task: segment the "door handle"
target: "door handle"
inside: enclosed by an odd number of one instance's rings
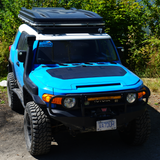
[[[19,63],[19,62],[16,62],[17,66],[21,65]]]

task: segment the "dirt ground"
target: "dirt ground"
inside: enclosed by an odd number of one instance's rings
[[[57,137],[58,143],[58,147],[57,145],[53,145],[50,153],[46,155],[35,157],[31,156],[27,151],[24,138],[23,131],[23,113],[18,113],[13,111],[8,107],[7,98],[5,94],[0,93],[0,154],[0,160],[33,160],[37,159],[44,160],[49,160],[53,159],[60,160],[69,159],[78,160],[85,159],[89,160],[90,159],[95,160],[102,159],[100,160],[107,159],[112,159],[116,160],[121,159],[131,160],[144,159],[148,160],[151,159],[157,160],[160,159],[160,113],[159,115],[160,109],[160,94],[152,93],[148,103],[148,106],[150,113],[152,125],[151,134],[147,142],[143,146],[137,147],[129,147],[121,141],[120,137],[116,131],[103,132],[99,133],[88,133],[79,135],[75,138],[71,137],[68,133],[63,133],[55,136],[55,140]]]

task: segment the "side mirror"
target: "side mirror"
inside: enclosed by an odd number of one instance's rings
[[[124,54],[124,48],[122,47],[117,47],[117,51],[118,51],[120,57],[123,58]]]
[[[18,53],[18,60],[21,62],[25,62],[27,51],[23,50],[19,50]]]

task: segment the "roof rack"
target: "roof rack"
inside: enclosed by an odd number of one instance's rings
[[[63,8],[38,8],[34,7],[30,10],[25,8],[21,8],[18,17],[25,22],[34,28],[35,28],[40,32],[47,34],[45,33],[80,33],[103,33],[105,24],[102,17],[97,14],[93,12],[74,8],[69,8],[71,9],[67,10]]]

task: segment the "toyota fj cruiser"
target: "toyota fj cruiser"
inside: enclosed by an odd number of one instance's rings
[[[147,109],[147,103],[150,93],[148,88],[144,86],[142,80],[122,65],[118,52],[111,37],[104,32],[104,23],[102,17],[95,13],[83,10],[78,10],[74,8],[67,10],[63,8],[36,8],[30,9],[22,8],[19,14],[19,18],[23,20],[27,24],[22,24],[19,28],[13,44],[10,48],[9,65],[8,69],[9,71],[7,81],[9,106],[14,110],[18,110],[24,107],[24,131],[27,148],[31,155],[39,155],[49,152],[51,146],[51,142],[54,135],[54,129],[62,125],[69,129],[72,133],[79,133],[95,131],[117,130],[125,142],[132,145],[139,145],[144,143],[148,138],[150,131],[150,118]]]

